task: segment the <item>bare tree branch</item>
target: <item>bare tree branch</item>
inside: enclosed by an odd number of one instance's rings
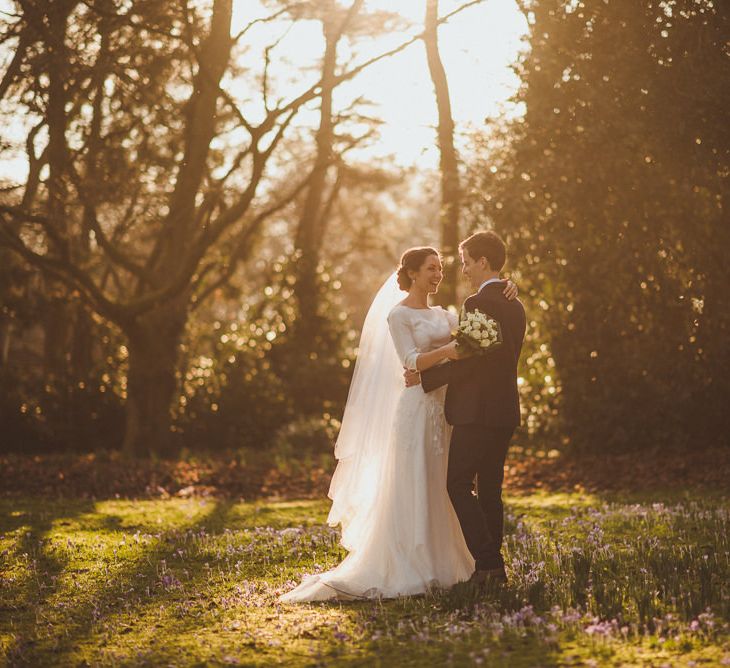
[[[142,281],[152,285],[154,280],[144,267],[135,262],[121,251],[118,246],[109,239],[99,223],[95,206],[87,194],[81,180],[75,170],[71,169],[70,173],[80,200],[84,207],[84,219],[94,234],[94,238],[96,242],[110,260]]]
[[[298,107],[291,111],[286,119],[282,122],[267,148],[263,151],[255,150],[253,154],[253,166],[251,178],[248,186],[236,204],[220,216],[211,227],[207,239],[209,244],[219,237],[225,229],[238,220],[245,212],[253,199],[259,182],[263,174],[264,167],[270,156],[283,137],[286,130],[297,113]]]
[[[439,19],[437,23],[442,24],[446,22],[451,18],[456,15],[471,7],[479,4],[483,4],[486,0],[472,0],[456,8]]]
[[[262,78],[262,92],[264,107],[267,112],[271,110],[269,106],[268,95],[268,74],[271,61],[271,53],[282,41],[289,33],[294,24],[292,23],[287,29],[274,43],[267,46],[264,50],[264,66]]]
[[[413,44],[423,39],[425,32],[420,32],[393,48],[374,56],[360,64],[336,76],[335,81],[335,86],[352,79],[365,69],[380,61],[398,54]],[[284,106],[273,109],[260,125],[255,128],[266,133],[276,122],[281,115],[301,106],[312,99],[316,98],[320,94],[322,84],[320,80]],[[487,0],[472,0],[453,10],[437,21],[439,25],[446,23],[454,16],[475,5],[485,2]]]
[[[285,197],[253,218],[240,235],[237,243],[221,275],[211,284],[207,286],[197,295],[193,297],[194,308],[198,307],[207,297],[225,284],[233,275],[238,265],[245,260],[250,252],[252,238],[257,234],[265,220],[281,210],[295,199],[304,189],[309,178],[303,180],[303,181]],[[212,263],[205,269],[211,269],[216,265]],[[203,272],[197,284],[202,284]]]
[[[16,207],[4,205],[0,205],[0,211],[9,215],[15,220],[20,223],[25,222],[35,224],[42,227],[49,239],[61,254],[61,259],[67,261],[70,256],[70,250],[68,241],[65,237],[61,236],[58,230],[47,217],[37,214],[33,214]]]
[[[40,176],[43,166],[47,163],[48,151],[46,146],[40,156],[36,157],[34,144],[37,134],[45,124],[43,120],[30,130],[26,139],[26,152],[28,159],[29,170],[21,203],[21,208],[25,210],[29,210],[34,202],[40,183]]]
[[[4,217],[0,217],[0,243],[12,249],[31,264],[51,274],[70,287],[77,290],[98,312],[119,324],[125,321],[124,314],[118,305],[109,300],[101,291],[91,279],[88,274],[66,259],[56,258],[38,253],[30,249],[15,232]],[[2,207],[2,210],[6,211],[7,207]]]
[[[0,83],[0,100],[3,99],[8,90],[14,82],[20,70],[25,53],[30,42],[24,30],[19,37],[19,41],[12,59],[7,68]]]
[[[234,43],[237,43],[250,29],[259,24],[271,22],[290,11],[291,7],[295,5],[295,3],[290,3],[270,16],[256,19],[247,24],[233,39]]]

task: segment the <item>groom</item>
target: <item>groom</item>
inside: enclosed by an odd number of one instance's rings
[[[465,300],[464,309],[467,313],[478,310],[501,323],[503,345],[486,354],[450,362],[420,372],[420,382],[425,392],[430,392],[446,384],[445,417],[453,427],[450,445],[447,481],[448,492],[457,515],[468,547],[476,563],[470,582],[482,584],[492,581],[507,582],[501,550],[503,530],[503,508],[501,496],[504,461],[512,434],[521,421],[517,381],[517,365],[526,328],[525,312],[520,300],[509,300],[502,294],[505,286],[498,276],[506,260],[506,245],[496,233],[490,231],[475,233],[460,244],[462,272],[476,292]],[[419,374],[406,373],[406,385],[419,383]],[[477,495],[472,494],[475,476],[477,480]]]

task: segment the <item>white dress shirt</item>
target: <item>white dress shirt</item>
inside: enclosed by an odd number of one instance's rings
[[[483,282],[480,286],[478,292],[479,292],[487,285],[493,282],[501,282],[502,279],[498,278],[492,278]]]

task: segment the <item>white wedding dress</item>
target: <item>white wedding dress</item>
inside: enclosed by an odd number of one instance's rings
[[[376,297],[364,324],[357,364],[335,453],[339,460],[328,495],[334,500],[328,523],[342,526],[342,544],[350,553],[331,571],[306,577],[299,586],[280,597],[280,602],[289,603],[334,599],[387,598],[420,594],[434,588],[448,587],[470,577],[475,563],[469,552],[446,489],[446,478],[450,430],[443,413],[445,387],[426,395],[420,386],[405,388],[402,376],[402,367],[414,368],[417,355],[448,343],[457,317],[442,308],[416,309],[392,303],[403,298],[391,276]]]

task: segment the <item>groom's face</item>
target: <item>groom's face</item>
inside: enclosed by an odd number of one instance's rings
[[[483,263],[483,258],[476,262],[469,254],[465,248],[460,250],[462,265],[462,273],[468,280],[472,288],[477,289],[483,281],[484,268]]]

